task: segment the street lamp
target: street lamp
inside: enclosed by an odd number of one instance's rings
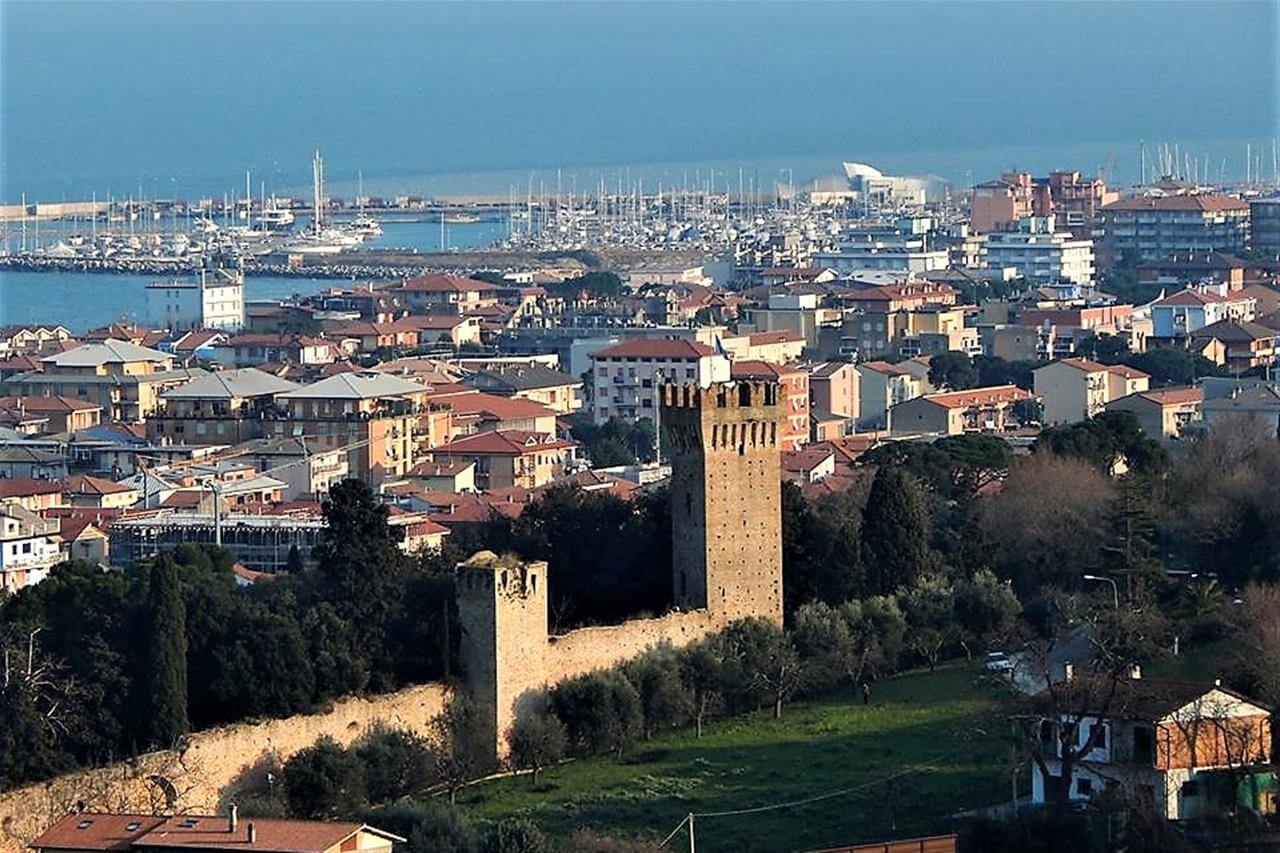
[[[1113,596],[1115,608],[1119,610],[1118,587],[1114,579],[1109,577],[1086,574],[1082,576],[1084,580],[1098,582],[1105,582],[1111,584],[1113,591]]]

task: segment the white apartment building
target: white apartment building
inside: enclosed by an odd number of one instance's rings
[[[603,423],[611,417],[633,420],[646,417],[656,420],[658,386],[666,382],[695,383],[700,387],[730,380],[730,362],[728,358],[707,345],[691,341],[664,339],[636,339],[602,349],[593,354],[593,415],[596,423]]]
[[[1020,220],[1018,232],[989,232],[981,249],[982,267],[986,269],[1015,269],[1015,275],[1035,284],[1048,284],[1064,282],[1086,285],[1093,283],[1095,271],[1093,242],[1089,239],[1077,239],[1071,233],[1055,231],[1055,216],[1031,217]]]
[[[174,331],[203,328],[236,331],[245,326],[244,278],[241,269],[215,265],[212,269],[202,268],[194,279],[176,279],[152,282],[147,285],[147,316],[154,322]]]
[[[949,253],[946,249],[930,250],[918,241],[919,245],[888,245],[881,243],[858,243],[842,245],[835,252],[818,252],[811,255],[810,264],[815,267],[834,270],[843,277],[850,277],[855,273],[871,271],[888,271],[901,274],[922,273],[947,269],[949,265]]]
[[[56,518],[46,519],[16,503],[0,504],[0,591],[11,593],[40,582],[46,578],[51,568],[64,560],[60,535],[61,522]]]

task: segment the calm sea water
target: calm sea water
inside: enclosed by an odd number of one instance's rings
[[[48,322],[60,323],[77,332],[116,321],[145,322],[145,287],[156,276],[85,273],[0,271],[0,324]],[[342,280],[263,277],[250,276],[246,280],[246,298],[250,300],[281,299],[297,294],[308,294],[342,284]],[[402,223],[384,223],[384,237],[366,245],[411,248],[424,252],[437,251],[442,243],[440,223]],[[505,233],[505,222],[486,221],[477,223],[445,225],[444,238],[448,247],[465,248],[488,245]]]
[[[766,186],[790,166],[798,181],[838,170],[841,158],[870,162],[894,173],[938,173],[955,181],[988,179],[1010,165],[1094,171],[1115,155],[1117,179],[1137,178],[1139,140],[1176,142],[1220,171],[1243,177],[1246,140],[1268,173],[1277,122],[1277,3],[1150,2],[612,3],[152,3],[0,2],[0,143],[0,198],[9,201],[137,195],[186,198],[242,190],[246,168],[277,193],[309,187],[312,150],[324,150],[331,188],[348,194],[359,170],[371,190],[507,192],[527,190],[530,170],[550,189],[558,166],[576,177],[580,190],[629,167],[672,185],[700,164],[757,172]],[[1230,63],[1187,60],[1228,49]]]

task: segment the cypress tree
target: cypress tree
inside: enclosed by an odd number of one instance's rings
[[[885,465],[878,470],[872,484],[863,518],[861,541],[868,593],[885,595],[910,585],[927,570],[930,556],[928,522],[923,496],[917,482],[897,466]]]
[[[147,611],[146,656],[148,663],[147,692],[144,703],[147,710],[144,726],[150,745],[168,747],[189,730],[187,702],[187,648],[185,608],[177,568],[171,553],[165,553],[151,567]]]

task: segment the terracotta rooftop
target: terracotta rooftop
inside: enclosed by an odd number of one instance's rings
[[[1221,211],[1234,210],[1249,211],[1249,204],[1241,199],[1230,196],[1211,194],[1197,195],[1147,196],[1121,199],[1102,206],[1103,212],[1120,211]]]
[[[457,276],[428,274],[409,279],[399,286],[400,290],[423,292],[447,292],[462,293],[470,291],[490,291],[495,289],[495,285],[488,282]]]
[[[557,439],[553,435],[516,430],[492,430],[478,433],[460,438],[434,449],[433,454],[444,456],[456,455],[461,456],[482,455],[516,456],[548,450],[568,449],[576,446],[576,442]]]
[[[1203,389],[1196,387],[1181,387],[1158,389],[1138,392],[1134,395],[1162,405],[1183,405],[1191,403],[1198,403],[1203,401]]]
[[[1005,404],[1035,398],[1032,393],[1013,385],[1004,385],[925,395],[921,399],[947,409],[958,409],[987,404]]]
[[[593,358],[626,358],[649,359],[661,358],[694,359],[714,355],[714,350],[706,345],[691,341],[667,339],[638,339],[624,342],[601,350],[593,354]]]

